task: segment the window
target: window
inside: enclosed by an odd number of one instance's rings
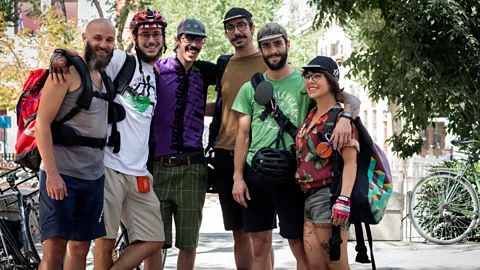
[[[420,132],[420,135],[423,141],[423,149],[428,150],[429,148],[429,141],[428,134],[425,130]]]
[[[384,132],[384,140],[383,149],[386,154],[388,153],[388,144],[386,139],[388,135],[388,132],[387,121],[385,121],[383,122]]]
[[[363,123],[366,128],[368,128],[368,111],[366,110],[365,109],[363,119]]]
[[[438,150],[442,150],[444,147],[444,140],[443,135],[444,127],[444,123],[440,122],[437,122],[433,131],[433,145],[434,149]]]
[[[330,56],[335,56],[337,53],[337,45],[335,44],[331,44],[330,48],[331,46]]]

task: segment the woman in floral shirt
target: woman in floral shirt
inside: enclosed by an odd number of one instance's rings
[[[341,91],[338,83],[339,71],[338,67],[334,60],[328,57],[316,56],[304,69],[304,76],[307,93],[311,99],[315,100],[316,106],[310,113],[297,134],[296,141],[298,168],[296,174],[296,179],[307,191],[307,198],[305,204],[304,245],[310,268],[314,270],[321,269],[349,269],[347,249],[347,232],[350,209],[350,195],[355,181],[357,164],[356,159],[359,146],[357,139],[358,133],[353,124],[350,124],[352,131],[350,140],[340,149],[333,149],[333,145],[329,142],[330,134],[325,134],[325,123],[328,117],[328,112],[333,109],[342,109],[335,99],[335,95]],[[330,187],[333,181],[333,151],[339,151],[339,158],[343,158],[342,187],[338,198],[332,208],[330,202],[331,192]],[[341,255],[339,261],[330,261],[329,256],[330,247],[329,240],[332,236],[332,225],[341,226],[341,235],[343,242],[341,246]],[[351,120],[353,115],[345,111],[340,113],[337,120],[345,118]]]

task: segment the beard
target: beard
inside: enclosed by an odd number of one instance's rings
[[[102,70],[103,69],[109,64],[113,56],[113,50],[109,52],[107,51],[109,50],[104,50],[107,52],[107,56],[103,58],[98,58],[95,52],[96,51],[91,45],[89,41],[87,41],[86,44],[85,53],[84,57],[87,64],[90,69]]]
[[[162,54],[162,51],[163,47],[162,45],[158,53],[154,56],[150,56],[144,53],[142,49],[140,47],[138,43],[138,41],[136,41],[135,44],[135,48],[137,56],[139,59],[147,63],[152,63],[159,59]],[[150,45],[148,44],[147,44],[145,45]]]
[[[276,54],[268,56],[263,56],[265,62],[268,67],[272,70],[278,70],[282,69],[285,65],[287,61],[288,55],[288,51],[284,51],[286,52],[283,54]],[[272,56],[279,56],[281,57],[278,63],[274,64],[271,63],[269,59]]]

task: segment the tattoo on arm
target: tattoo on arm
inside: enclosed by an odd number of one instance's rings
[[[345,92],[344,91],[344,96],[345,110],[353,114],[353,115],[355,119],[358,115],[361,102],[360,101],[357,97],[349,93]]]

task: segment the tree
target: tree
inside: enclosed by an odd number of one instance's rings
[[[14,37],[8,36],[6,30],[8,26],[8,22],[0,15],[0,77],[3,81],[0,85],[0,109],[14,110],[15,106],[22,89],[23,83],[31,69],[48,67],[50,58],[54,48],[72,48],[78,50],[82,49],[80,36],[81,32],[76,26],[76,20],[69,20],[65,22],[65,18],[62,12],[51,6],[44,6],[43,15],[37,19],[41,24],[40,29],[35,31],[28,29],[24,29]]]
[[[23,1],[15,0],[0,0],[0,11],[3,13],[2,18],[3,21],[7,22],[7,25],[11,27],[19,25],[18,24],[20,12],[22,5],[28,3],[32,5],[30,12],[30,14],[34,14],[38,15],[42,13],[40,8],[41,0],[21,0]]]
[[[386,98],[397,106],[397,114],[394,119],[403,120],[403,129],[389,139],[393,151],[403,158],[419,152],[422,142],[418,132],[425,129],[437,117],[448,117],[449,123],[446,129],[462,138],[480,139],[480,110],[478,106],[480,99],[480,15],[480,2],[472,0],[421,0],[417,1],[397,0],[337,0],[309,0],[309,4],[318,11],[314,22],[317,27],[334,19],[349,29],[353,37],[359,41],[359,47],[344,64],[351,66],[351,76],[358,77],[365,81],[370,97],[376,100]]]
[[[233,48],[227,39],[224,33],[223,19],[227,11],[231,8],[237,5],[237,1],[229,0],[191,1],[166,0],[164,1],[156,1],[154,4],[155,9],[160,12],[166,17],[168,24],[166,36],[167,46],[169,49],[165,56],[173,56],[174,42],[178,24],[183,20],[187,18],[194,18],[198,19],[205,25],[206,33],[208,37],[200,55],[199,59],[210,61],[215,63],[218,57],[223,54],[233,53]],[[281,0],[243,0],[241,6],[252,13],[255,26],[257,31],[265,23],[273,21],[275,12],[278,8]],[[208,101],[215,101],[215,94],[212,86],[209,90]]]
[[[288,3],[284,3],[283,7],[288,11],[287,13],[283,12],[282,15],[277,15],[278,21],[286,22],[284,26],[287,31],[290,44],[290,49],[288,57],[288,60],[295,69],[300,69],[317,55],[318,37],[322,35],[325,29],[312,29],[312,21],[315,15],[312,9],[302,9],[298,2],[292,1]]]
[[[237,5],[238,1],[228,0],[192,1],[165,0],[167,1],[155,1],[154,5],[155,9],[161,12],[166,18],[168,23],[166,40],[169,51],[167,55],[173,56],[174,40],[178,24],[183,20],[187,18],[195,18],[200,20],[205,26],[208,38],[199,57],[204,60],[215,62],[221,54],[233,53],[233,48],[225,36],[224,32],[223,19],[226,12],[231,8]],[[259,28],[264,24],[273,20],[275,11],[278,9],[280,0],[244,0],[241,6],[251,12],[253,16],[255,27]]]

